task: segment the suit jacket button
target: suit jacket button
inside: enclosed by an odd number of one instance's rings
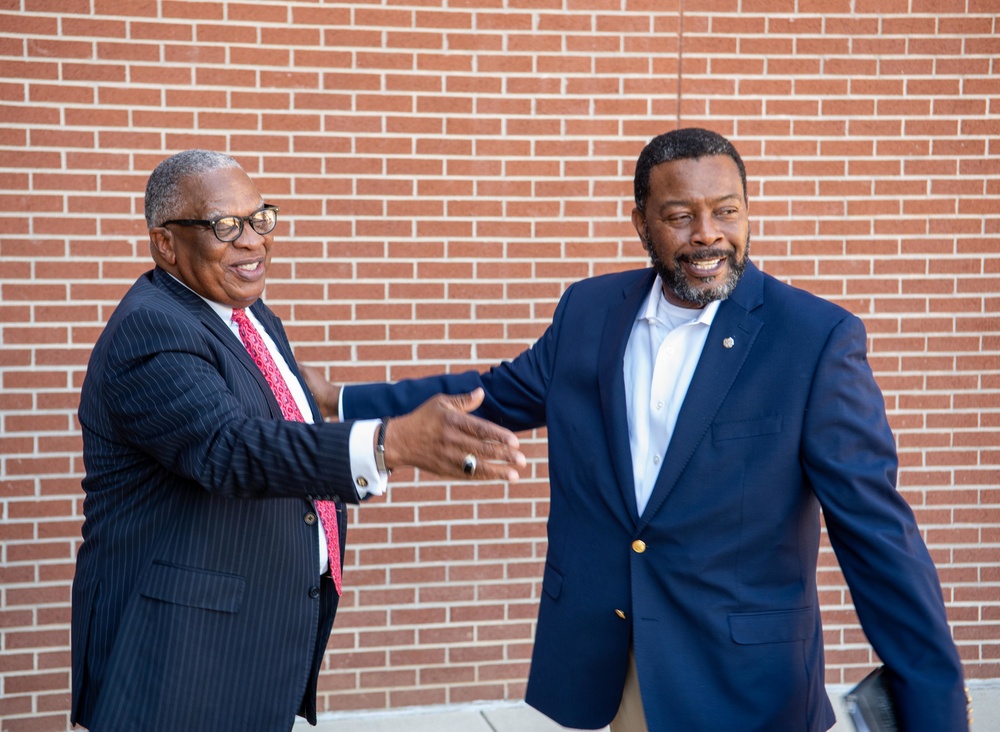
[[[316,599],[320,596],[320,592],[319,588],[315,587],[310,587],[308,594],[311,599]]]
[[[625,620],[627,619],[626,616],[625,612],[620,609],[615,609],[615,613],[620,619]]]
[[[637,540],[632,543],[632,549],[637,553],[641,553],[645,552],[646,548],[646,544],[641,540]]]
[[[309,512],[304,515],[304,522],[308,525],[312,525],[316,523],[317,517],[315,513]]]

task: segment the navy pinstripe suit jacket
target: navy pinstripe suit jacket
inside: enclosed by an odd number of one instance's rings
[[[336,610],[337,596],[328,577],[318,576],[318,528],[310,497],[337,498],[342,544],[347,531],[343,501],[357,502],[348,455],[349,423],[324,424],[310,394],[316,425],[285,421],[271,390],[239,340],[201,299],[157,268],[141,276],[120,303],[94,349],[83,386],[79,411],[86,471],[83,536],[73,587],[72,631],[73,721],[94,730],[289,731],[297,711],[314,723],[316,679]],[[252,307],[297,377],[301,378],[280,320],[260,300]]]

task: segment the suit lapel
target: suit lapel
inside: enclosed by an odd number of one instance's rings
[[[601,360],[599,364],[599,382],[604,424],[617,481],[633,524],[639,521],[635,492],[628,424],[624,377],[624,355],[636,315],[655,278],[653,269],[641,270],[644,275],[622,288],[621,299],[613,303],[607,317],[601,339]]]
[[[275,418],[283,418],[280,406],[263,374],[247,351],[242,342],[222,319],[202,298],[162,270],[158,268],[154,270],[154,284],[168,292],[206,327],[255,380],[267,399],[271,416]],[[262,319],[258,307],[264,307],[259,299],[251,308],[260,321],[265,324],[273,340],[281,346],[282,338],[274,335],[269,323]]]
[[[697,448],[705,438],[715,417],[747,358],[763,322],[750,312],[762,303],[763,276],[751,262],[731,296],[722,302],[710,328],[705,345],[681,408],[661,470],[646,508],[641,518],[640,529],[648,523],[667,499]]]

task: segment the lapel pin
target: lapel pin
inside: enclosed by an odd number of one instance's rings
[[[730,337],[726,337],[723,341],[724,348],[729,349],[733,347],[735,343],[734,338]]]

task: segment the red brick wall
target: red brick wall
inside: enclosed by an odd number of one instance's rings
[[[871,360],[886,395],[901,454],[900,488],[915,509],[939,568],[955,633],[970,677],[1000,677],[1000,320],[1000,81],[997,0],[419,0],[224,2],[85,0],[0,0],[0,700],[3,730],[63,730],[68,724],[70,588],[82,514],[80,438],[74,414],[90,348],[121,294],[150,263],[142,215],[143,185],[152,166],[171,152],[197,145],[237,156],[283,213],[267,299],[284,318],[301,361],[326,364],[335,381],[382,379],[486,365],[513,356],[540,334],[567,283],[597,273],[645,264],[629,220],[632,163],[649,137],[681,124],[709,126],[733,138],[745,157],[750,179],[755,258],[768,272],[848,306],[870,328]],[[390,496],[353,512],[345,596],[321,685],[324,709],[375,708],[521,697],[527,670],[545,546],[546,467],[544,435],[529,436],[530,471],[519,485],[451,485],[409,472],[394,476]],[[831,552],[825,550],[821,579],[831,683],[856,679],[873,663]]]

